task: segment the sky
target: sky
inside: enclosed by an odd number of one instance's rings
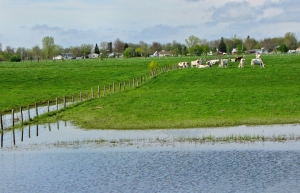
[[[139,44],[140,40],[149,44],[153,42],[170,43],[174,40],[184,44],[186,39],[190,36],[195,36],[201,39],[214,40],[236,36],[242,39],[248,36],[260,40],[265,38],[282,37],[288,32],[293,32],[300,41],[300,0],[294,0],[0,0],[0,41],[3,50],[7,45],[16,48],[20,47],[31,48],[37,45],[42,46],[42,39],[47,36],[53,37],[56,44],[66,48],[83,44],[99,44],[103,42],[114,42],[118,37],[122,42]]]

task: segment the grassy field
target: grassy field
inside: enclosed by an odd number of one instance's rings
[[[238,63],[230,63],[228,68],[220,68],[216,66],[204,69],[192,68],[176,70],[161,74],[135,89],[130,90],[91,100],[63,110],[56,116],[44,116],[38,121],[53,121],[57,119],[70,120],[76,124],[86,128],[113,129],[141,129],[164,128],[186,128],[223,126],[247,124],[267,124],[300,123],[300,88],[299,84],[300,56],[262,55],[267,68],[250,68],[250,60],[253,56],[246,56],[246,65],[244,69],[237,68]],[[58,96],[69,95],[83,91],[90,90],[91,87],[129,80],[147,73],[151,59],[112,60],[100,62],[93,60],[66,62],[20,63],[1,63],[0,68],[1,95],[0,106],[2,111],[24,105],[32,104],[38,101],[45,101]],[[179,61],[190,61],[194,58],[166,58],[164,59],[155,59],[161,66],[175,64]]]

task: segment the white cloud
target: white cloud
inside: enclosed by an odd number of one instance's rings
[[[164,43],[170,42],[174,40],[183,43],[188,36],[194,35],[198,37],[210,40],[217,39],[221,37],[230,37],[235,34],[242,37],[249,35],[252,37],[261,38],[265,35],[280,36],[284,34],[282,31],[299,33],[295,30],[300,29],[300,21],[298,21],[300,10],[300,0],[245,0],[241,1],[231,0],[159,0],[155,1],[149,0],[140,1],[134,0],[102,0],[100,1],[92,0],[15,0],[0,0],[0,24],[1,28],[0,35],[0,41],[3,46],[8,45],[15,47],[23,46],[30,47],[41,43],[42,38],[46,36],[53,36],[56,43],[65,47],[83,44],[84,43],[98,43],[102,41],[113,41],[119,37],[122,41],[135,43],[142,41],[150,43],[157,41]],[[276,25],[282,27],[276,29]]]

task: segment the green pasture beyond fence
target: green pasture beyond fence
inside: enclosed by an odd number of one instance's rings
[[[72,104],[90,99],[98,98],[106,96],[115,93],[135,88],[146,82],[148,80],[153,76],[172,70],[177,69],[177,63],[181,61],[191,61],[199,58],[203,58],[207,60],[214,58],[235,58],[237,55],[225,55],[221,56],[198,56],[194,57],[190,56],[184,57],[166,57],[142,58],[120,59],[108,59],[104,61],[98,61],[98,59],[88,59],[85,61],[78,61],[72,60],[68,61],[47,61],[39,62],[48,67],[54,64],[56,65],[59,63],[76,65],[77,64],[82,64],[83,62],[90,63],[94,64],[91,68],[95,68],[95,64],[98,68],[97,63],[114,62],[126,62],[132,65],[137,64],[142,61],[145,63],[143,65],[145,74],[129,80],[117,82],[113,82],[109,84],[105,84],[101,86],[97,86],[93,87],[88,91],[84,92],[80,91],[75,94],[70,95],[61,97],[57,97],[51,100],[40,102],[36,102],[32,104],[26,106],[22,105],[19,109],[19,113],[22,114],[21,111],[26,109],[37,108],[37,106],[49,106],[55,104],[57,107],[59,103],[65,107],[66,107],[67,103]],[[33,62],[29,61],[24,61],[20,63],[16,63],[2,62],[0,65],[0,70],[6,68],[19,69],[18,65],[24,65],[20,68],[36,68],[32,65],[38,64],[37,60]],[[264,62],[274,58],[280,59],[287,58],[299,58],[299,54],[280,54],[274,55],[268,54],[270,55],[262,55]],[[151,61],[155,61],[160,64],[161,67],[156,70],[154,74],[148,72],[148,65]],[[14,109],[10,110],[6,109],[0,111],[1,123],[1,127],[3,130],[2,118],[2,114],[13,112],[18,113]],[[247,59],[254,58],[254,55],[245,55],[244,57]],[[231,67],[237,67],[237,63],[233,63]],[[268,68],[268,62],[266,62],[266,68]],[[11,119],[14,121],[14,118]],[[112,68],[115,66],[111,66]]]
[[[93,99],[102,97],[127,90],[133,89],[143,84],[151,78],[155,77],[159,74],[167,72],[176,69],[178,65],[174,65],[170,66],[167,66],[161,67],[139,77],[129,80],[122,82],[116,83],[114,82],[110,84],[101,86],[97,86],[96,88],[91,88],[90,91],[84,92],[78,92],[78,94],[74,94],[70,96],[57,97],[53,100],[49,100],[46,102],[37,102],[33,104],[29,105],[25,107],[20,107],[19,110],[12,109],[11,111],[0,112],[0,128],[3,132],[4,128],[3,123],[3,114],[7,114],[11,112],[11,117],[12,127],[6,129],[15,128],[15,122],[20,122],[21,126],[24,123],[23,118],[23,112],[26,111],[28,112],[28,123],[32,117],[29,110],[35,108],[35,117],[39,117],[38,108],[40,106],[47,106],[47,113],[49,113],[51,104],[56,106],[56,111],[59,111],[59,104],[64,108],[73,104]],[[20,114],[20,120],[15,120],[15,114]]]

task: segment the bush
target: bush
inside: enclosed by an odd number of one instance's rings
[[[20,62],[21,60],[21,59],[18,55],[14,55],[10,57],[9,61],[12,62]]]

